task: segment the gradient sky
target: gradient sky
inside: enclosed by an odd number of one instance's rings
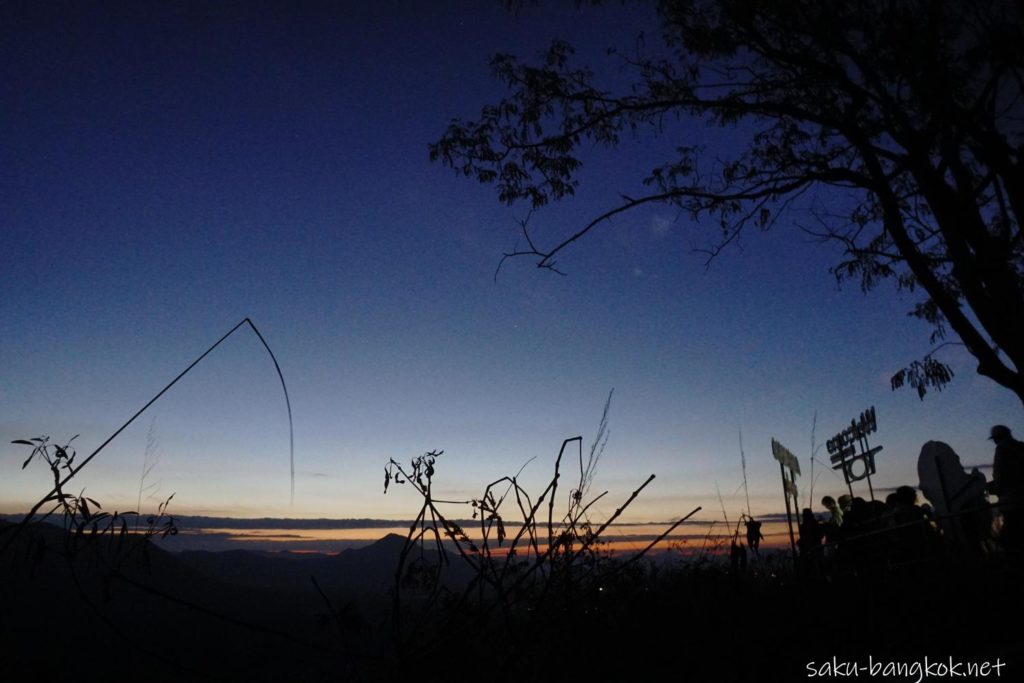
[[[878,487],[916,483],[916,453],[929,438],[947,441],[971,464],[991,463],[990,425],[1020,425],[1020,404],[1011,393],[976,375],[969,355],[953,347],[944,357],[958,374],[949,389],[920,401],[912,390],[889,391],[891,373],[929,350],[927,325],[906,316],[916,298],[883,288],[864,296],[855,285],[838,288],[828,269],[841,255],[835,246],[812,243],[797,226],[808,217],[796,211],[770,233],[751,233],[706,269],[697,248],[713,239],[713,229],[656,206],[620,217],[566,252],[559,262],[569,277],[538,271],[529,261],[509,262],[494,281],[499,255],[514,246],[525,207],[500,205],[494,191],[428,161],[427,147],[455,116],[470,118],[503,93],[486,65],[494,51],[531,57],[557,36],[578,44],[580,58],[617,85],[629,81],[622,65],[604,56],[604,47],[629,44],[652,19],[643,8],[550,3],[512,14],[496,2],[3,3],[0,7],[0,434],[3,442],[46,434],[90,452],[217,338],[246,316],[255,322],[280,361],[290,392],[295,428],[296,498],[289,504],[288,428],[284,401],[272,363],[250,332],[242,330],[201,364],[83,470],[74,484],[110,508],[136,507],[147,450],[155,466],[144,484],[147,510],[173,491],[179,513],[260,517],[411,517],[417,501],[405,490],[382,493],[384,463],[443,448],[435,492],[464,499],[536,456],[522,476],[526,487],[539,492],[563,439],[580,434],[589,446],[611,388],[610,437],[594,488],[609,491],[597,514],[608,515],[652,472],[657,478],[624,518],[633,521],[678,518],[700,504],[711,518],[721,513],[716,486],[732,518],[744,508],[738,434],[742,430],[753,512],[781,510],[780,482],[769,439],[778,438],[803,462],[801,502],[807,499],[813,416],[819,445],[872,404],[878,414]],[[618,193],[639,194],[642,175],[673,145],[703,138],[714,155],[743,144],[740,134],[683,122],[662,138],[627,139],[619,151],[588,149],[578,197],[533,214],[530,225],[551,243],[617,202]],[[48,473],[38,466],[21,471],[25,447],[0,444],[0,512],[22,511],[47,491]],[[838,475],[816,465],[815,498],[845,489]]]

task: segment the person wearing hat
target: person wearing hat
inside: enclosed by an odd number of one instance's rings
[[[1024,516],[1022,505],[1024,501],[1024,443],[1013,438],[1011,430],[1003,425],[996,425],[991,428],[989,439],[996,445],[993,463],[993,480],[990,486],[990,492],[998,496],[1002,523],[1000,538],[1004,546],[1009,550],[1021,550],[1024,532],[1021,528],[1021,520]]]

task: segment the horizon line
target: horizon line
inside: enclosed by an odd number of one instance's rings
[[[218,526],[222,528],[305,529],[339,529],[411,527],[416,521],[411,519],[347,518],[231,517],[203,515],[176,515],[169,515],[179,528],[190,528]],[[676,524],[675,520],[668,521],[612,522],[608,527],[665,526]],[[693,526],[706,526],[716,524],[725,524],[726,520],[713,519],[709,520],[685,520],[680,525]],[[11,522],[21,522],[27,513],[0,513],[0,520]],[[755,519],[767,522],[786,520],[785,512],[762,515]],[[471,518],[449,520],[463,527],[479,526],[480,521]],[[502,520],[506,526],[520,526],[524,523],[520,520]],[[127,518],[146,518],[154,515],[144,514],[122,514]],[[54,521],[60,518],[54,515]],[[735,523],[730,521],[730,527]]]

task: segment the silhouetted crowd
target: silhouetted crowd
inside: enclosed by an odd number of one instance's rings
[[[865,574],[915,568],[940,557],[978,558],[1000,551],[1013,561],[1019,561],[1022,554],[1021,501],[1024,496],[1024,443],[1014,439],[1010,430],[1001,424],[991,428],[990,438],[996,445],[991,483],[977,468],[965,472],[958,456],[948,444],[936,441],[925,442],[918,459],[919,487],[901,486],[889,493],[883,502],[850,495],[825,496],[820,500],[826,514],[819,518],[811,508],[804,508],[799,521],[798,570],[807,575],[828,575],[838,571]],[[918,490],[923,494],[926,502],[919,501]],[[994,495],[999,502],[991,502],[989,495]]]

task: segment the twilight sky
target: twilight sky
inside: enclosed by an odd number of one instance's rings
[[[610,439],[593,488],[610,491],[597,513],[608,516],[651,472],[658,477],[625,516],[630,522],[677,518],[698,505],[718,517],[717,485],[732,519],[743,509],[738,431],[742,430],[754,514],[781,510],[780,482],[769,439],[778,438],[802,461],[801,504],[808,495],[812,418],[820,445],[872,404],[878,414],[878,487],[916,483],[916,453],[929,438],[949,442],[969,465],[992,462],[988,428],[998,422],[1020,431],[1016,397],[976,374],[969,355],[953,347],[945,357],[958,373],[951,387],[920,402],[913,390],[889,391],[890,374],[929,349],[927,325],[906,316],[914,295],[837,286],[828,269],[840,256],[835,246],[812,243],[799,228],[809,217],[797,210],[770,233],[751,233],[706,269],[698,249],[715,233],[664,207],[638,211],[603,226],[560,258],[566,277],[536,270],[529,261],[510,262],[493,278],[500,254],[514,246],[526,207],[500,205],[493,191],[428,161],[427,147],[455,116],[469,118],[503,93],[486,65],[495,51],[531,57],[556,37],[568,39],[611,86],[628,82],[628,73],[603,48],[629,45],[651,19],[644,7],[582,8],[555,2],[510,14],[498,2],[3,3],[0,13],[0,512],[24,511],[48,490],[45,468],[18,469],[28,452],[9,441],[46,434],[87,454],[242,317],[254,320],[279,360],[290,391],[295,427],[296,499],[289,505],[288,429],[284,401],[272,363],[252,333],[242,329],[142,416],[77,477],[75,485],[110,508],[134,508],[142,490],[146,510],[173,492],[178,513],[256,517],[411,517],[416,501],[401,488],[382,496],[384,462],[443,448],[434,492],[464,499],[536,456],[522,476],[527,488],[540,492],[562,440],[581,433],[589,446],[611,388]],[[670,147],[703,138],[712,157],[743,144],[738,132],[680,122],[660,138],[627,139],[619,151],[588,150],[578,197],[532,214],[531,227],[550,244],[631,193]],[[838,475],[816,464],[815,498],[845,489]],[[807,201],[823,205],[843,199],[819,194]]]

